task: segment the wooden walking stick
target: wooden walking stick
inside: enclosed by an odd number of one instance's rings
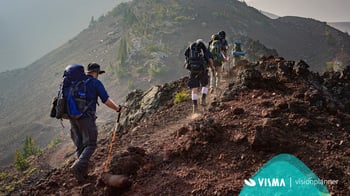
[[[109,172],[110,163],[111,159],[111,155],[113,150],[113,145],[115,141],[117,134],[119,134],[119,139],[121,136],[121,134],[120,129],[121,129],[119,121],[120,121],[120,117],[121,113],[119,111],[118,115],[117,120],[114,127],[114,130],[108,153],[107,158],[104,165],[104,171],[101,176],[102,179],[104,183],[110,186],[115,187],[120,187],[124,186],[129,183],[128,177],[127,177],[123,175],[114,175],[110,173]]]

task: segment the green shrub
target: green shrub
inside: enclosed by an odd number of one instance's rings
[[[190,94],[185,90],[187,89],[185,89],[181,90],[182,91],[176,93],[175,96],[173,104],[174,102],[174,106],[175,105],[182,102],[186,101],[190,99]]]
[[[32,155],[35,155],[41,152],[41,149],[38,147],[36,145],[34,141],[31,137],[27,136],[25,139],[25,142],[23,148],[23,157],[26,158]]]
[[[127,58],[128,52],[128,50],[127,41],[125,37],[123,37],[120,41],[117,57],[117,61],[119,65],[123,66],[124,65]]]
[[[8,173],[0,172],[0,180],[2,180],[6,178],[7,178],[8,175],[6,174]]]
[[[16,170],[20,171],[24,171],[25,170],[29,167],[29,163],[24,157],[21,152],[17,149],[16,148],[14,159],[14,163]]]

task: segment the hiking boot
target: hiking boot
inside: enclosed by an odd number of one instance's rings
[[[192,111],[193,114],[198,113],[198,105],[193,105],[193,113]]]
[[[77,180],[79,183],[85,181],[86,178],[85,177],[84,173],[79,170],[75,165],[74,165],[70,167],[69,170],[72,175],[73,173],[73,175]]]

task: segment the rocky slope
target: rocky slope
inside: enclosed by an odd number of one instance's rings
[[[113,127],[112,121],[100,127],[100,136],[98,148],[92,158],[92,164],[88,180],[80,185],[68,171],[69,165],[74,161],[74,157],[66,158],[54,155],[56,162],[65,162],[62,167],[55,168],[50,170],[46,160],[52,158],[48,152],[33,160],[39,164],[31,166],[37,170],[16,175],[9,175],[0,182],[14,188],[10,191],[1,190],[3,194],[39,195],[59,194],[64,195],[231,195],[238,195],[246,179],[255,173],[267,160],[280,153],[291,153],[304,162],[321,179],[339,180],[337,184],[327,186],[332,195],[346,195],[350,192],[349,181],[350,118],[349,114],[350,70],[346,70],[341,79],[339,73],[328,73],[322,76],[308,70],[305,62],[286,61],[279,57],[262,58],[258,64],[244,61],[235,69],[232,76],[226,77],[220,94],[210,94],[211,105],[201,108],[201,115],[191,115],[191,100],[174,105],[173,101],[175,93],[186,87],[187,78],[153,87],[146,91],[134,91],[127,96],[128,113],[123,117],[124,133],[114,144],[110,169],[110,173],[127,175],[132,182],[130,186],[119,189],[109,187],[99,180],[107,154]]]

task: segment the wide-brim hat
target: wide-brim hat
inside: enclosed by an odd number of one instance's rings
[[[96,63],[89,63],[87,67],[87,73],[96,72],[100,74],[106,73],[105,72],[105,71],[100,69],[100,65]]]

